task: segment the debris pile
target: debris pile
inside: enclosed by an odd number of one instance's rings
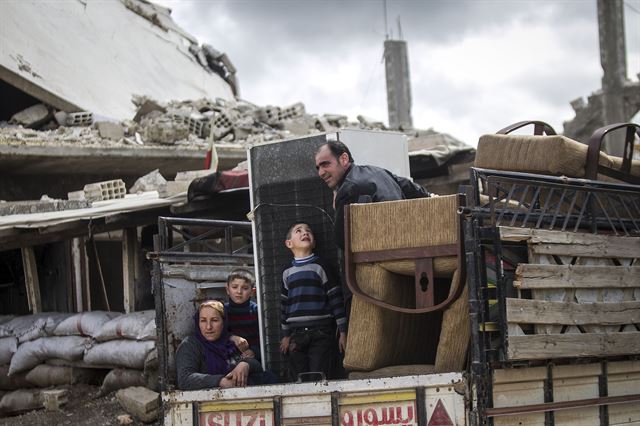
[[[120,122],[100,120],[90,112],[79,112],[67,113],[43,104],[37,104],[14,115],[9,122],[0,122],[0,141],[16,141],[50,143],[70,143],[88,145],[100,144],[112,146],[126,145],[137,146],[159,145],[201,148],[209,147],[211,137],[218,144],[236,144],[245,145],[278,140],[320,132],[332,132],[344,127],[386,130],[381,121],[358,116],[358,122],[349,122],[347,116],[338,114],[327,114],[319,115],[307,113],[304,103],[297,103],[284,107],[269,105],[261,107],[244,100],[227,101],[218,97],[215,101],[207,99],[161,103],[143,96],[134,96],[132,100],[138,110],[132,119]]]

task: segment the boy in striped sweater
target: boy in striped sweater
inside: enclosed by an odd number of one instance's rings
[[[296,379],[299,373],[310,372],[323,372],[328,379],[335,359],[335,325],[339,330],[338,350],[344,353],[347,327],[341,286],[336,273],[317,256],[313,254],[315,239],[309,225],[305,223],[296,223],[288,231],[285,244],[291,251],[294,257],[291,266],[283,272],[283,281],[281,294],[282,328],[284,336],[281,340],[280,349],[283,354],[288,354],[289,367],[292,378]]]
[[[227,278],[227,282],[226,289],[229,300],[225,305],[226,323],[228,331],[231,335],[231,339],[244,356],[255,358],[260,360],[261,355],[260,348],[258,314],[258,309],[257,304],[250,299],[254,290],[254,279],[252,274],[246,270],[242,269],[236,269],[231,272]]]

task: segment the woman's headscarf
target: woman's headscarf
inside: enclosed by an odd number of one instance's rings
[[[237,349],[232,341],[229,340],[229,335],[225,324],[223,324],[222,332],[219,338],[214,341],[207,340],[200,331],[199,320],[200,312],[203,307],[210,307],[219,312],[224,322],[225,320],[224,305],[218,301],[207,301],[200,304],[194,316],[195,324],[195,334],[196,338],[203,347],[207,368],[209,374],[227,374],[230,369],[227,360],[237,353]]]

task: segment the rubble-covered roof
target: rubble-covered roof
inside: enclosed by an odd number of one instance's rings
[[[207,46],[199,47],[193,38],[174,24],[168,10],[141,0],[101,1],[66,1],[56,2],[26,0],[3,2],[0,19],[0,78],[36,98],[63,111],[91,111],[94,116],[120,120],[132,117],[136,108],[131,102],[132,94],[143,94],[162,101],[174,99],[194,99],[207,96],[233,100],[235,79],[233,67],[226,56]]]

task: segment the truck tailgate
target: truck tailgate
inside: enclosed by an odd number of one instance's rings
[[[356,426],[379,425],[465,425],[467,421],[465,413],[464,380],[461,373],[437,374],[370,379],[288,384],[242,388],[163,392],[163,404],[165,411],[165,425],[258,426],[285,425],[333,425]]]

